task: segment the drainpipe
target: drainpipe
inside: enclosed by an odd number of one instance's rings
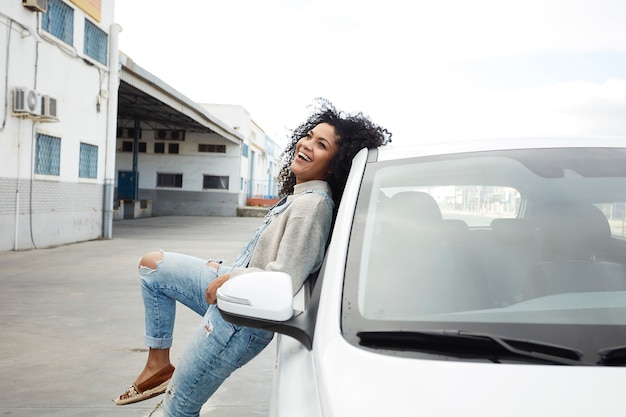
[[[108,94],[107,118],[105,162],[104,196],[103,239],[112,239],[113,210],[115,169],[117,120],[118,104],[119,72],[119,49],[118,45],[119,37],[119,33],[123,30],[120,25],[113,23],[110,28],[110,48],[109,71]]]

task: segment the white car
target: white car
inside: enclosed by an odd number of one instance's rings
[[[278,417],[417,416],[620,416],[626,416],[626,274],[626,140],[603,138],[567,139],[504,139],[500,140],[365,151],[355,158],[324,263],[316,281],[292,299],[289,276],[264,272],[231,279],[219,290],[218,305],[225,319],[247,326],[268,328],[279,334],[271,414]]]

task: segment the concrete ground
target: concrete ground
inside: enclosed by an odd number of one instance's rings
[[[139,257],[145,252],[158,249],[180,252],[204,258],[221,258],[231,263],[261,221],[257,218],[181,217],[156,217],[113,222],[113,239],[85,242],[60,247],[19,252],[0,252],[0,414],[15,417],[50,416],[117,416],[162,416],[160,405],[163,396],[126,406],[116,406],[111,400],[124,391],[142,369],[147,354],[143,341],[143,308],[136,269]],[[275,345],[273,341],[257,358],[231,376],[202,409],[202,416],[227,417],[268,415],[275,353]],[[182,306],[178,311],[174,346],[170,352],[175,366],[188,340],[200,321],[199,317]]]

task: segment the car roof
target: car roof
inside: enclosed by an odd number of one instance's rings
[[[530,137],[508,138],[475,139],[445,142],[437,142],[397,146],[392,143],[379,149],[377,160],[381,161],[401,159],[422,156],[440,155],[473,152],[500,150],[523,149],[552,148],[589,148],[593,147],[610,148],[626,148],[626,137],[594,136],[596,137]]]

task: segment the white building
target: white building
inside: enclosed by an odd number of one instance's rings
[[[262,128],[252,120],[249,113],[243,106],[222,104],[202,104],[208,111],[218,117],[243,135],[244,141],[242,145],[241,184],[241,189],[245,198],[274,198],[278,196],[276,177],[280,168],[280,157],[283,149],[264,132]],[[246,205],[245,201],[241,200],[241,205]]]
[[[0,90],[0,102],[5,103],[0,121],[0,250],[44,247],[97,238],[106,234],[105,225],[107,214],[107,201],[112,202],[112,181],[106,191],[105,183],[114,176],[114,142],[116,119],[115,111],[118,26],[114,24],[113,2],[45,0],[3,0],[0,4],[0,44],[4,47],[0,54],[3,58],[0,73],[3,84]]]
[[[151,215],[192,215],[235,216],[238,208],[242,203],[242,192],[240,175],[242,160],[241,156],[244,137],[241,133],[139,66],[122,54],[120,76],[116,156],[116,200],[124,210],[123,218],[134,218],[142,206],[150,209]]]
[[[114,1],[72,0],[1,0],[0,21],[6,29],[0,32],[1,55],[0,77],[4,82],[0,92],[0,102],[5,103],[0,121],[0,251],[47,247],[100,238],[112,238],[113,218],[138,217],[137,211],[154,215],[233,215],[248,195],[269,195],[276,192],[270,172],[275,172],[279,152],[276,146],[247,115],[245,134],[219,119],[205,108],[193,102],[118,52],[117,42],[121,28],[114,23]]]

